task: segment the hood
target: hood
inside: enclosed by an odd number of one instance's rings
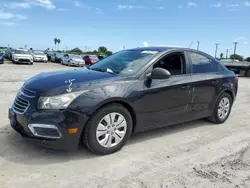
[[[48,56],[44,55],[34,55],[36,54],[32,55],[36,58],[46,58]]]
[[[49,95],[56,95],[68,92],[81,90],[82,85],[89,84],[94,82],[98,82],[114,78],[121,77],[118,75],[114,75],[107,73],[103,72],[99,72],[87,69],[74,69],[76,70],[59,71],[53,72],[49,72],[41,73],[33,77],[25,82],[24,86],[25,88],[35,92],[39,95],[44,95],[42,94],[47,93]]]
[[[32,58],[32,55],[28,54],[14,54],[14,57],[23,58]]]
[[[84,60],[82,59],[76,58],[72,58],[73,61],[82,62]]]

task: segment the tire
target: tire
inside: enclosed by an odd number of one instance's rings
[[[132,131],[132,119],[130,114],[128,110],[119,104],[111,104],[98,109],[90,119],[85,128],[83,133],[82,140],[85,144],[93,153],[101,155],[110,154],[118,151],[123,147],[130,136]],[[117,126],[106,123],[111,120],[107,117],[113,117],[114,122],[118,124]],[[124,123],[119,123],[118,121],[122,122]],[[97,136],[98,132],[100,136]],[[104,143],[101,145],[101,141]],[[105,121],[104,118],[107,120],[109,121]],[[101,127],[98,125],[102,125]],[[100,131],[96,131],[99,129]],[[112,116],[109,115],[112,114]]]
[[[232,98],[230,94],[225,92],[226,93],[221,94],[217,100],[215,104],[212,117],[211,117],[208,119],[214,123],[219,124],[220,124],[224,123],[228,118],[231,112],[232,105],[233,103]],[[223,103],[222,100],[227,101],[229,104],[228,108],[226,104],[223,108],[225,110],[221,110],[225,113],[224,115],[226,116],[220,116],[221,113],[219,113],[220,104]],[[224,112],[227,111],[227,113]]]

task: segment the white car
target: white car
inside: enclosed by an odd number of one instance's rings
[[[85,62],[81,56],[79,55],[70,54],[66,54],[62,57],[61,61],[61,65],[62,64],[70,66],[78,66],[80,67],[85,66]]]
[[[43,62],[47,63],[48,61],[47,55],[42,51],[35,51],[34,50],[33,55],[34,62]]]
[[[12,54],[12,62],[15,63],[23,63],[31,65],[33,64],[33,57],[29,52],[28,50],[22,49],[17,49],[13,51]]]

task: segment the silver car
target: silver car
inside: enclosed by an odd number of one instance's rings
[[[33,55],[34,62],[43,62],[47,63],[48,61],[47,55],[42,51],[34,51],[32,55]]]
[[[77,66],[81,67],[85,66],[85,62],[81,56],[79,55],[70,54],[66,54],[62,57],[61,64],[62,64],[70,66]]]
[[[31,65],[33,64],[33,57],[29,52],[28,50],[22,49],[17,49],[13,51],[12,54],[12,62],[15,63],[23,63]]]

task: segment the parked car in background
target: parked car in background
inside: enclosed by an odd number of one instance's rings
[[[94,64],[99,61],[98,56],[96,55],[89,55],[87,54],[85,55],[86,54],[82,55],[82,57],[85,62],[86,66],[90,66],[90,65]]]
[[[9,48],[5,51],[5,58],[9,60],[12,60],[12,55],[15,49]]]
[[[0,51],[0,64],[3,64],[4,58],[5,53],[2,51]]]
[[[51,61],[51,55],[52,57],[55,53],[55,51],[46,51],[46,56],[47,54],[48,61]]]
[[[60,63],[61,63],[61,61],[63,57],[65,54],[66,53],[62,53],[56,52],[55,53],[51,55],[51,62]]]
[[[85,66],[85,62],[80,55],[70,54],[65,54],[62,58],[61,62],[60,63],[65,65],[72,66],[81,66],[79,67]]]
[[[33,56],[27,51],[29,50],[21,49],[16,49],[12,54],[12,62],[16,64],[19,63],[23,63],[31,65],[33,64]]]
[[[103,55],[98,55],[98,59],[101,60],[107,57]]]
[[[47,63],[48,61],[47,55],[42,51],[35,51],[37,50],[33,51],[32,55],[33,55],[34,62],[43,62]]]
[[[131,134],[157,128],[199,119],[206,118],[217,124],[223,124],[228,118],[237,95],[238,85],[238,77],[218,61],[209,55],[195,50],[180,48],[154,47],[146,47],[120,51],[98,62],[87,69],[83,69],[41,73],[26,81],[18,93],[12,106],[9,110],[10,125],[24,136],[40,142],[45,146],[60,149],[77,149],[80,144],[84,144],[93,152],[99,154],[109,154],[117,151],[123,147]]]

